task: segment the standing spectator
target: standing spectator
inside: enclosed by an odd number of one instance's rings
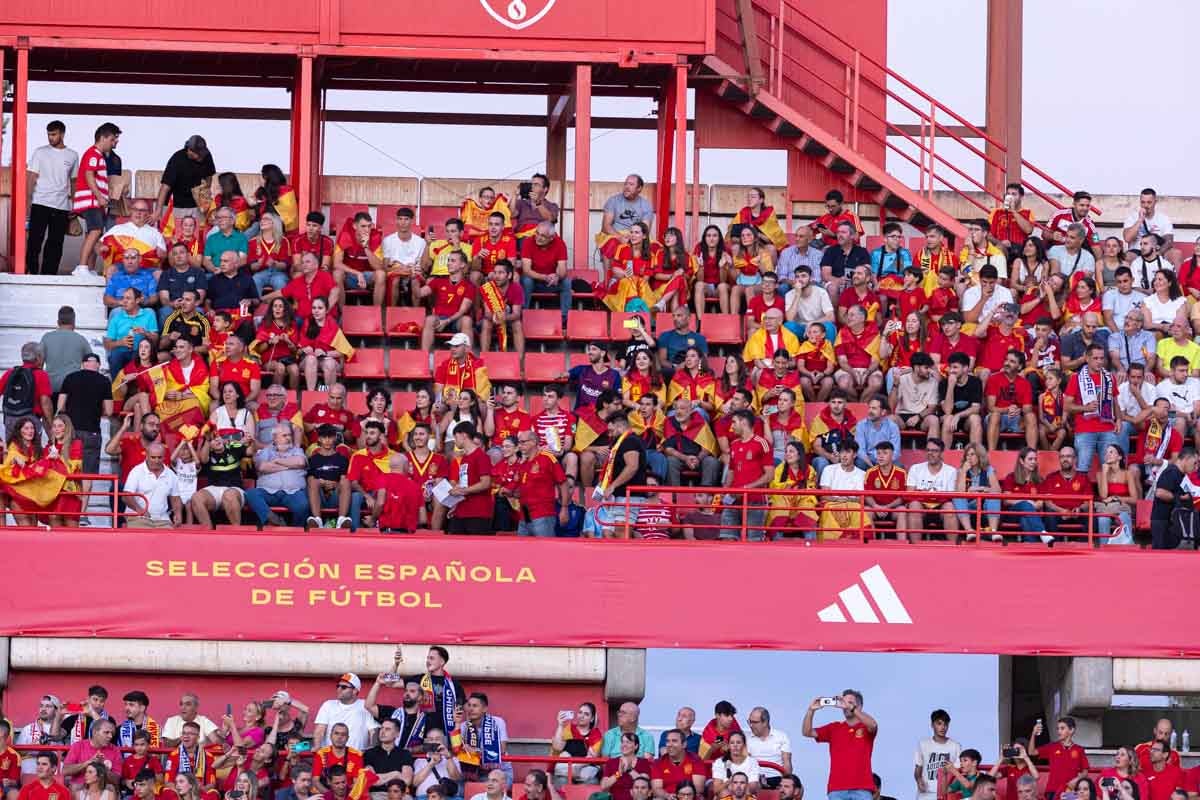
[[[725,487],[744,490],[766,488],[770,482],[774,471],[773,450],[767,440],[755,433],[755,417],[750,410],[739,410],[732,414],[730,449],[730,466],[725,479]],[[762,493],[732,493],[721,513],[722,530],[719,537],[724,540],[741,540],[741,528],[745,513],[746,537],[752,541],[762,541],[765,536],[764,525],[766,497]]]
[[[450,470],[450,476],[454,485],[449,495],[461,498],[455,505],[448,507],[437,503],[433,520],[434,529],[441,530],[444,522],[447,533],[466,533],[481,534],[490,532],[493,507],[491,491],[492,465],[484,449],[477,444],[477,430],[473,422],[460,422],[454,429],[453,437],[455,451],[462,454],[453,459]],[[449,521],[445,523],[447,511],[451,511]]]
[[[348,735],[347,744],[357,750],[362,750],[371,738],[371,732],[378,728],[379,724],[367,709],[364,702],[359,696],[361,688],[361,679],[355,673],[347,672],[337,678],[337,693],[335,698],[324,701],[314,718],[313,741],[315,746],[323,747],[331,743],[331,730],[338,723],[346,726]]]
[[[186,141],[183,147],[171,155],[163,172],[153,211],[153,220],[162,221],[169,201],[176,221],[184,216],[191,216],[199,221],[203,221],[204,211],[198,208],[194,190],[215,176],[215,166],[204,137],[192,134]]]
[[[396,230],[382,239],[382,259],[387,278],[389,290],[386,299],[387,304],[398,304],[402,296],[409,296],[413,278],[421,274],[420,268],[427,246],[426,240],[412,230],[415,218],[415,214],[412,208],[406,206],[396,209]]]
[[[830,765],[827,793],[830,800],[871,800],[874,787],[871,759],[874,742],[878,732],[878,725],[875,719],[862,710],[862,694],[850,688],[842,693],[835,706],[841,709],[845,719],[813,729],[813,717],[816,711],[825,706],[824,698],[816,698],[810,705],[803,719],[803,735],[829,745]]]
[[[703,792],[706,778],[709,772],[709,766],[696,755],[685,749],[685,738],[683,732],[678,729],[670,729],[663,734],[665,741],[665,753],[652,764],[651,784],[654,797],[664,800],[675,795],[675,788],[682,783],[691,783],[697,793]],[[714,796],[719,796],[717,787],[714,785]]]
[[[512,781],[513,766],[504,761],[509,739],[504,718],[488,713],[489,703],[487,695],[481,692],[471,692],[465,705],[465,718],[458,729],[462,739],[462,749],[458,756],[466,780],[477,780],[485,775],[491,780],[493,773],[499,771],[505,776],[508,783]]]
[[[57,754],[53,752],[43,752],[37,754],[35,758],[36,766],[36,778],[25,785],[19,793],[19,800],[66,800],[70,795],[69,789],[58,780],[56,773],[59,761]]]
[[[622,749],[621,739],[623,734],[634,735],[637,739],[636,753],[639,757],[644,756],[653,757],[655,752],[653,739],[650,734],[639,726],[640,708],[635,702],[625,702],[618,708],[617,719],[617,725],[605,732],[601,749],[601,755],[610,758],[614,758],[622,754]]]
[[[1043,727],[1039,719],[1029,739],[1030,743],[1028,752],[1031,757],[1040,757],[1049,763],[1049,773],[1045,788],[1046,800],[1055,800],[1063,791],[1072,790],[1080,779],[1086,777],[1090,766],[1085,749],[1073,741],[1076,725],[1075,718],[1068,716],[1058,718],[1056,728],[1057,740],[1047,745],[1038,746],[1035,741],[1042,733]]]
[[[53,414],[51,377],[43,368],[44,354],[41,345],[34,342],[26,342],[21,347],[21,365],[11,368],[0,377],[0,399],[5,421],[6,438],[11,440],[19,422],[32,416],[40,438],[43,422],[48,431]]]
[[[1028,237],[1033,233],[1034,224],[1032,211],[1021,207],[1025,192],[1023,185],[1019,183],[1010,183],[1006,185],[1001,207],[993,208],[989,213],[990,241],[999,246],[1007,253],[1009,258],[1013,258],[1013,254],[1020,251]]]
[[[601,230],[595,237],[595,241],[607,268],[619,246],[628,242],[629,231],[639,223],[649,226],[655,216],[651,203],[641,194],[644,187],[644,180],[640,175],[631,174],[625,179],[621,193],[612,196],[604,203]],[[601,274],[602,281],[606,278],[606,274]]]
[[[517,432],[517,440],[522,458],[519,468],[518,491],[517,495],[525,512],[518,525],[518,535],[548,537],[555,536],[557,524],[567,525],[569,518],[569,496],[565,472],[557,460],[550,453],[539,451],[537,434],[531,429]],[[556,498],[558,506],[556,511],[555,504]]]
[[[122,759],[120,751],[113,743],[116,727],[114,721],[106,717],[98,720],[91,727],[91,731],[88,737],[75,742],[71,747],[64,760],[62,773],[65,778],[72,778],[72,788],[78,788],[84,785],[85,771],[93,764],[103,767],[106,771],[110,783],[115,786],[121,773]]]
[[[159,441],[161,421],[157,414],[152,412],[143,416],[139,430],[135,433],[128,430],[133,418],[132,413],[124,414],[119,428],[111,436],[105,447],[105,452],[110,456],[119,458],[119,483],[124,486],[133,468],[144,462],[147,449],[154,443]]]
[[[56,695],[44,695],[40,700],[37,717],[18,731],[14,741],[18,745],[40,745],[59,741],[62,718],[62,702]],[[21,771],[23,779],[37,772],[37,753],[31,753],[21,763]]]
[[[156,442],[146,446],[144,462],[132,468],[124,483],[125,503],[131,515],[125,520],[128,527],[151,528],[168,528],[181,525],[183,521],[183,506],[180,498],[176,473],[165,465],[165,447],[160,443]]]
[[[1168,462],[1162,469],[1153,490],[1153,503],[1151,511],[1151,537],[1153,549],[1173,549],[1178,547],[1180,540],[1178,531],[1172,529],[1171,520],[1173,511],[1180,507],[1187,507],[1194,497],[1191,493],[1192,485],[1186,478],[1197,469],[1197,452],[1191,446],[1182,448],[1174,463]],[[1156,741],[1151,744],[1151,748],[1159,747],[1169,749],[1166,743]],[[1153,752],[1150,759],[1153,763]]]
[[[84,276],[90,274],[96,246],[104,229],[109,199],[107,156],[117,144],[121,131],[114,123],[104,123],[96,129],[93,145],[83,152],[75,177],[72,210],[84,222],[85,232],[80,258],[80,264],[74,269],[73,275]]]
[[[914,756],[914,775],[917,791],[917,800],[936,800],[938,793],[938,780],[939,770],[944,766],[957,762],[961,751],[961,744],[947,736],[950,723],[950,716],[944,709],[937,709],[931,713],[930,720],[932,732],[931,737],[919,740]]]
[[[179,700],[179,714],[167,718],[161,729],[162,746],[170,748],[178,747],[182,739],[183,726],[187,723],[194,723],[197,727],[200,738],[206,738],[212,733],[217,730],[217,726],[207,717],[199,714],[200,700],[194,692],[185,692]]]
[[[372,788],[372,796],[379,800],[384,797],[388,783],[393,780],[402,780],[406,786],[411,785],[413,774],[412,766],[413,760],[411,753],[398,740],[401,729],[400,721],[386,717],[380,724],[378,735],[378,745],[362,752],[362,765],[375,773],[378,781]]]
[[[245,503],[258,518],[260,527],[265,524],[282,525],[288,524],[269,506],[282,505],[289,511],[291,525],[302,528],[309,513],[306,485],[307,460],[302,449],[294,444],[292,427],[280,425],[274,428],[272,444],[255,453],[254,460],[258,475],[256,487],[245,492]]]
[[[72,209],[72,182],[77,177],[79,166],[79,155],[64,144],[66,125],[58,120],[52,120],[46,127],[48,143],[31,151],[27,160],[28,228],[26,259],[26,274],[57,275],[61,260],[64,240],[68,225],[68,216]]]
[[[52,391],[57,395],[61,390],[63,381],[69,373],[74,372],[92,350],[87,339],[75,331],[76,317],[75,310],[70,306],[63,306],[58,309],[56,330],[45,333],[40,342],[44,356],[44,368],[50,377]]]
[[[631,800],[634,781],[650,782],[655,766],[641,749],[639,735],[632,732],[620,732],[615,739],[617,746],[610,755],[603,767],[600,791],[609,793],[614,800]]]
[[[760,775],[758,782],[763,789],[779,789],[783,775],[792,773],[792,756],[790,738],[785,732],[771,726],[770,712],[764,707],[758,706],[751,709],[747,717],[750,733],[745,741],[748,754],[758,762]],[[783,771],[763,765],[763,761],[779,765]]]

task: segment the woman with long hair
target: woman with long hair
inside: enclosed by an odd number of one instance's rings
[[[1140,761],[1135,747],[1127,745],[1117,748],[1114,754],[1112,766],[1105,767],[1100,771],[1099,780],[1102,788],[1107,778],[1115,779],[1118,783],[1122,781],[1130,781],[1138,790],[1140,796],[1149,797],[1149,784],[1140,768]],[[1115,795],[1104,795],[1115,800]]]
[[[650,276],[650,283],[656,299],[655,306],[657,310],[672,310],[687,303],[689,289],[698,269],[696,262],[684,245],[682,232],[678,228],[670,227],[663,233],[662,259],[657,272]]]
[[[272,375],[274,384],[287,385],[293,391],[299,387],[300,372],[297,356],[299,333],[291,303],[281,295],[272,299],[256,333],[253,349],[257,354],[264,366],[262,371]]]
[[[1155,273],[1151,283],[1152,291],[1143,301],[1144,329],[1152,332],[1159,339],[1169,335],[1169,327],[1177,316],[1186,316],[1186,301],[1175,273],[1164,269]]]
[[[1019,297],[1027,291],[1040,285],[1052,272],[1051,265],[1046,255],[1045,245],[1040,238],[1031,236],[1027,238],[1021,249],[1021,254],[1013,263],[1011,273],[1013,277],[1013,295]]]
[[[1046,542],[1052,541],[1053,537],[1046,535],[1044,522],[1039,513],[1043,508],[1044,502],[1036,499],[1041,481],[1038,463],[1038,450],[1024,446],[1019,452],[1013,472],[1002,481],[1001,486],[1003,493],[1002,507],[1014,513],[1004,517],[1011,520],[1015,517],[1020,524],[1023,532],[1023,540],[1027,542],[1037,542],[1039,537]]]
[[[249,242],[247,264],[260,297],[265,297],[272,291],[280,292],[290,280],[292,261],[292,245],[280,228],[281,224],[274,214],[266,214],[257,224],[257,233]]]
[[[348,347],[337,321],[329,311],[329,301],[324,297],[315,297],[311,304],[311,314],[300,328],[298,346],[300,357],[300,368],[304,375],[306,387],[309,391],[324,390],[338,382],[345,361],[353,356],[353,349]]]
[[[209,215],[208,224],[210,228],[208,236],[217,230],[215,217],[218,210],[223,207],[228,206],[235,214],[235,229],[246,233],[254,222],[254,214],[252,204],[244,194],[237,176],[234,172],[221,172],[217,177],[219,192],[213,199],[213,205]],[[252,233],[248,233],[247,238],[258,233],[256,229]]]
[[[683,364],[676,370],[668,387],[667,405],[673,404],[676,397],[683,395],[699,407],[710,420],[716,411],[715,398],[716,383],[706,361],[697,348],[691,347],[686,350]]]
[[[628,241],[617,248],[611,263],[603,302],[612,312],[633,311],[647,311],[658,302],[649,277],[660,273],[663,259],[663,247],[652,239],[649,226],[644,222],[637,222],[628,230]]]
[[[926,326],[922,315],[913,310],[901,322],[894,319],[889,321],[884,329],[885,334],[880,343],[879,356],[881,363],[888,365],[886,373],[886,389],[890,394],[899,376],[912,372],[912,357],[915,353],[927,350]]]
[[[746,389],[754,396],[754,386],[750,372],[740,356],[730,354],[724,358],[721,374],[715,379],[714,404],[721,416],[731,411],[729,404],[738,389]]]
[[[704,229],[700,240],[695,247],[694,254],[698,262],[698,271],[693,291],[694,310],[698,314],[704,314],[706,298],[714,296],[718,298],[720,313],[730,313],[730,292],[732,259],[727,249],[725,240],[719,228],[713,224]]]
[[[439,397],[435,400],[432,389],[426,386],[422,386],[415,391],[414,408],[403,410],[398,414],[396,424],[398,437],[405,450],[409,448],[408,435],[417,424],[426,424],[431,430],[430,441],[436,443],[439,439],[440,425],[440,419],[446,408]],[[435,444],[433,449],[437,449]]]
[[[986,448],[977,442],[966,445],[961,466],[958,470],[956,492],[1000,495],[1000,485],[994,470],[990,467]],[[991,531],[993,539],[998,541],[1002,538],[998,532],[1001,506],[999,497],[974,499],[954,498],[953,504],[957,512],[959,528],[966,533],[968,540],[975,538],[972,531]],[[976,523],[981,508],[986,515],[986,526],[980,528]]]
[[[1115,275],[1116,269],[1125,264],[1123,239],[1116,236],[1109,236],[1101,243],[1100,254],[1096,259],[1095,274],[1095,279],[1103,294],[1103,289],[1112,288],[1115,284]],[[1139,285],[1137,276],[1135,276],[1135,287]]]
[[[818,518],[816,497],[812,494],[772,494],[769,498],[770,509],[767,515],[767,526],[777,530],[776,539],[782,538],[801,530],[804,539],[816,539],[815,531]],[[815,491],[818,487],[818,475],[809,462],[803,444],[794,439],[785,444],[783,461],[777,465],[769,488],[791,492],[799,490]]]
[[[240,458],[246,456],[254,441],[256,427],[253,413],[246,407],[245,396],[241,386],[236,381],[227,381],[219,386],[219,404],[214,406],[210,412],[209,425],[215,435],[223,438],[227,447],[237,451]]]
[[[265,706],[257,701],[250,701],[243,707],[242,722],[240,729],[232,716],[227,714],[222,717],[221,724],[209,736],[210,742],[223,744],[227,747],[243,747],[249,750],[255,749],[265,741]]]
[[[160,795],[160,800],[202,800],[203,792],[199,782],[195,775],[191,773],[179,772],[171,784],[162,788]]]
[[[742,227],[738,239],[733,245],[732,268],[736,276],[736,283],[732,290],[730,300],[730,309],[732,314],[740,314],[743,300],[747,302],[757,294],[757,288],[761,283],[763,273],[773,270],[774,262],[767,247],[763,244],[760,233],[751,226],[747,225]]]
[[[1195,242],[1195,248],[1192,255],[1180,263],[1177,273],[1180,285],[1185,294],[1196,300],[1200,300],[1200,237]],[[1135,275],[1135,284],[1138,279]]]
[[[83,442],[76,438],[73,423],[68,415],[60,413],[53,418],[50,428],[49,442],[46,449],[46,457],[51,460],[57,460],[56,468],[68,474],[76,474],[82,472],[83,464]],[[49,520],[51,527],[78,527],[80,523],[80,514],[84,508],[85,500],[78,493],[81,489],[80,484],[73,480],[65,482],[59,495],[52,507],[54,511]]]
[[[656,359],[650,351],[642,350],[635,354],[632,367],[624,376],[623,385],[623,399],[625,406],[631,410],[636,410],[639,406],[639,401],[642,396],[649,394],[657,395],[660,407],[665,404],[666,394],[666,387]]]
[[[1141,482],[1137,472],[1130,468],[1124,450],[1116,443],[1107,445],[1102,456],[1102,462],[1097,474],[1098,498],[1096,510],[1107,515],[1096,518],[1103,544],[1133,544],[1132,510],[1141,498]],[[1116,515],[1120,523],[1114,536],[1107,538],[1113,527],[1113,517],[1108,515]]]
[[[459,393],[452,408],[448,409],[441,418],[441,427],[444,432],[443,439],[444,451],[448,458],[454,456],[454,431],[460,423],[472,423],[478,428],[482,428],[483,414],[479,399],[474,390],[464,388]]]
[[[103,762],[92,761],[85,767],[83,775],[83,785],[76,791],[75,800],[116,800],[116,795],[110,784],[110,772]]]
[[[17,526],[33,526],[38,520],[35,513],[44,511],[61,492],[61,482],[56,486],[47,486],[39,479],[44,476],[45,466],[42,462],[44,453],[41,443],[39,427],[32,416],[20,418],[10,430],[5,455],[0,467],[0,481]]]
[[[259,202],[260,218],[270,215],[275,215],[282,224],[278,229],[285,235],[299,231],[298,202],[294,188],[287,183],[287,179],[280,167],[274,164],[264,164],[261,170],[263,185],[256,194]]]
[[[759,790],[760,784],[759,765],[757,760],[748,753],[745,733],[740,730],[735,730],[728,734],[728,750],[712,763],[712,785],[714,798],[720,798],[726,795],[725,789],[734,776],[740,773],[745,775],[749,783],[749,789],[751,796]]]
[[[119,414],[131,410],[136,414],[130,426],[135,430],[140,426],[142,413],[150,407],[149,398],[153,387],[143,377],[146,372],[158,364],[153,343],[146,337],[138,342],[134,357],[117,372],[112,381],[112,394],[114,402],[114,413]]]
[[[778,253],[787,247],[788,242],[786,234],[780,226],[773,207],[767,204],[765,193],[761,187],[752,187],[747,192],[747,204],[736,213],[731,221],[728,231],[729,238],[736,238],[742,227],[751,226],[760,232],[765,245],[771,250],[772,263],[776,262]]]

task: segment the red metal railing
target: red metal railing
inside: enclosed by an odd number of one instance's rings
[[[1002,542],[1017,541],[1023,536],[1042,535],[1021,529],[1020,518],[1059,518],[1071,521],[1052,531],[1047,528],[1044,533],[1058,541],[1085,542],[1094,546],[1114,536],[1120,522],[1117,514],[1098,510],[1090,498],[1085,510],[1074,512],[1039,510],[1030,511],[1005,507],[1006,503],[1025,500],[1050,501],[1066,509],[1082,504],[1079,495],[1044,494],[1028,497],[985,492],[869,491],[835,490],[731,489],[727,488],[646,486],[633,488],[633,495],[652,494],[650,502],[628,496],[598,503],[598,507],[608,510],[615,522],[606,526],[617,538],[632,538],[638,526],[638,508],[655,505],[653,495],[660,497],[673,514],[672,527],[716,532],[719,537],[731,540],[750,541],[749,531],[765,531],[764,540],[772,540],[778,535],[813,543],[836,541],[869,542],[884,534],[908,537],[940,535],[957,542],[959,538],[971,535],[976,546],[990,543],[994,534],[1002,537]],[[813,524],[789,522],[781,525],[767,521],[773,512],[793,517],[802,511],[817,514]],[[901,506],[887,509],[867,507],[865,500],[883,495],[901,499]],[[822,526],[820,517],[825,510],[846,515],[849,524]],[[941,506],[956,499],[970,500],[976,507],[963,510]],[[953,520],[953,527],[924,525],[927,517]],[[739,521],[722,524],[720,516],[723,511],[738,512]],[[892,521],[880,524],[872,516],[876,511],[892,513]],[[1100,533],[1098,522],[1105,517],[1112,521],[1109,533]],[[1000,510],[985,510],[984,501],[1000,501]],[[796,504],[772,503],[784,498],[795,498]],[[689,512],[701,512],[685,522],[682,518]],[[901,525],[896,517],[902,513],[909,524]],[[987,524],[993,516],[999,524],[993,528]],[[911,502],[921,503],[921,509],[908,508]],[[708,513],[716,516],[711,522],[703,518]],[[963,517],[972,524],[960,528]],[[1132,520],[1135,510],[1131,504],[1129,511]]]
[[[72,473],[67,477],[68,482],[79,483],[88,482],[92,484],[90,491],[63,491],[64,495],[78,497],[81,501],[81,511],[67,511],[48,508],[29,511],[23,509],[9,508],[7,512],[20,517],[32,517],[37,523],[48,523],[52,517],[74,518],[95,517],[107,518],[113,528],[117,527],[118,519],[127,519],[138,516],[124,509],[124,499],[137,498],[145,508],[149,500],[142,494],[122,491],[115,475],[102,473]],[[91,497],[103,497],[109,500],[108,508],[103,510],[89,510],[88,502]],[[107,484],[110,488],[106,490],[97,490],[94,484],[98,483]]]
[[[984,214],[992,209],[968,192],[981,192],[999,206],[1003,197],[990,189],[981,173],[993,170],[1004,176],[1010,168],[1008,150],[1002,143],[892,69],[879,62],[806,13],[798,0],[750,0],[755,18],[745,26],[753,30],[766,76],[764,88],[786,102],[796,97],[790,104],[801,109],[815,104],[842,118],[842,141],[861,153],[860,136],[866,136],[918,170],[918,190],[931,199],[937,185],[956,193]],[[1051,191],[1070,196],[1073,191],[1022,157],[1020,164],[1024,189],[1059,210],[1066,207]],[[718,39],[742,47],[734,2],[718,2]],[[875,106],[861,102],[868,91],[911,115],[920,133],[916,137],[900,126],[907,124],[880,115]],[[938,138],[948,138],[955,143],[958,156],[938,150]],[[1039,178],[1043,185],[1033,185],[1025,176],[1026,172]],[[959,126],[968,132],[962,136],[950,127]],[[1101,210],[1094,205],[1091,210],[1099,215]]]

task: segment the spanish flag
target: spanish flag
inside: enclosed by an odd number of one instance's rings
[[[573,448],[575,452],[581,453],[607,432],[608,426],[597,414],[594,406],[582,406],[576,410],[577,422]]]
[[[833,346],[827,339],[823,339],[819,346],[806,339],[800,343],[796,358],[802,362],[807,370],[820,372],[825,370],[832,364],[836,363],[836,358]]]
[[[235,215],[235,228],[239,231],[244,231],[250,226],[254,218],[253,211],[244,196],[225,199],[221,193],[214,197],[212,208],[208,212],[209,216],[214,215],[217,209],[227,204]],[[209,223],[215,225],[215,219],[209,219]]]
[[[331,347],[343,356],[347,362],[351,361],[356,353],[355,349],[349,342],[345,336],[343,331],[339,328],[333,338],[331,343]]]
[[[727,730],[722,731],[717,728],[715,717],[704,728],[698,750],[700,758],[707,761],[713,761],[722,756],[727,750],[729,736],[734,732],[741,732],[740,726],[735,719]]]
[[[3,484],[5,493],[10,497],[17,508],[27,510],[46,508],[57,500],[66,482],[69,468],[61,458],[34,458],[32,452],[24,450],[15,442],[10,444],[0,468],[0,480]],[[18,459],[24,460],[23,465]]]
[[[816,511],[817,501],[814,494],[772,494],[769,498],[770,509],[767,516],[767,525],[772,525],[778,521],[786,527],[805,523],[815,525],[820,517]],[[806,465],[806,473],[802,475],[784,463],[780,463],[776,468],[769,488],[794,491],[799,489],[812,491],[818,489],[818,478],[812,465]]]
[[[718,445],[710,427],[702,414],[694,411],[685,425],[681,425],[675,417],[671,416],[665,423],[670,427],[664,432],[667,438],[673,437],[678,433],[685,439],[691,440],[705,451],[708,455],[715,456],[718,450]]]
[[[278,198],[273,205],[276,213],[284,223],[285,233],[291,234],[299,230],[298,207],[297,195],[294,188],[285,184],[279,188]]]
[[[378,782],[378,777],[372,768],[366,767],[358,771],[352,786],[349,789],[348,796],[350,800],[361,800],[368,797],[370,788]]]
[[[125,235],[114,235],[110,233],[103,237],[102,243],[107,249],[104,256],[104,263],[106,267],[111,267],[122,262],[126,249],[136,249],[140,254],[141,260],[139,265],[143,268],[157,268],[160,263],[159,256],[153,246],[133,236]]]
[[[418,416],[415,410],[406,410],[398,416],[395,423],[397,440],[402,444],[406,446],[406,441],[409,434],[418,424],[423,422],[432,425],[433,420],[429,417],[422,418]]]
[[[191,381],[184,379],[177,360],[157,365],[146,371],[145,378],[150,382],[152,397],[152,407],[160,419],[164,431],[163,440],[170,448],[178,443],[171,438],[190,438],[184,430],[198,429],[204,425],[207,419],[210,405],[208,374],[201,361],[194,362]],[[171,392],[183,393],[182,399],[168,400],[166,395]]]
[[[800,442],[807,450],[810,446],[809,432],[805,420],[802,406],[793,410],[786,420],[782,419],[778,412],[771,416],[770,423],[773,430],[780,430],[790,439]]]
[[[779,224],[774,208],[770,206],[764,206],[762,211],[757,215],[753,214],[750,207],[746,206],[739,210],[731,222],[727,234],[727,240],[732,234],[735,227],[748,224],[756,228],[780,251],[787,247],[788,243],[787,236]]]
[[[506,309],[505,299],[494,281],[489,280],[484,282],[478,287],[486,313],[494,317],[498,314],[500,321],[494,325],[498,333],[499,350],[503,351],[507,350],[508,342],[508,331],[504,316]]]
[[[459,218],[464,222],[464,236],[469,238],[488,234],[488,223],[491,213],[501,213],[504,217],[504,230],[511,231],[511,208],[507,197],[503,194],[498,194],[490,207],[485,208],[480,205],[475,198],[469,198],[464,201],[459,212]]]
[[[642,414],[637,410],[630,411],[628,416],[632,431],[645,441],[647,430],[660,441],[663,436],[666,418],[662,411],[656,408],[651,419],[647,421]]]

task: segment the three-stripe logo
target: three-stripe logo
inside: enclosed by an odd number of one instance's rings
[[[912,619],[881,566],[877,564],[859,574],[860,581],[838,592],[842,607],[836,601],[817,612],[820,622],[845,623],[847,619],[842,605],[853,623],[880,623],[879,617],[868,599],[868,595],[874,602],[885,622],[889,624],[912,624]]]

